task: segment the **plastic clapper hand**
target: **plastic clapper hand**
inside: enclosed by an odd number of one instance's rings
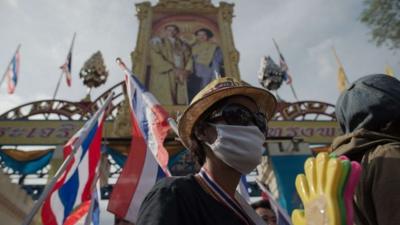
[[[293,225],[340,225],[341,221],[340,212],[338,204],[338,192],[342,168],[339,158],[330,158],[327,153],[319,153],[316,158],[310,158],[305,161],[305,175],[301,174],[297,176],[295,184],[298,193],[304,205],[304,210],[297,209],[293,211],[292,216]]]
[[[344,203],[346,210],[346,224],[348,225],[352,225],[354,224],[353,217],[354,219],[353,201],[353,197],[355,190],[360,178],[361,172],[362,171],[361,166],[358,162],[352,160],[351,164],[351,168],[350,172],[348,176],[347,182],[344,188]],[[340,159],[345,159],[349,159],[345,156],[340,156]]]
[[[347,209],[345,203],[344,197],[345,187],[346,187],[351,169],[351,163],[348,159],[343,157],[339,157],[342,168],[342,171],[339,182],[339,186],[337,198],[338,198],[339,208],[341,216],[341,223],[342,225],[346,225]],[[333,157],[336,158],[336,157],[337,156]]]

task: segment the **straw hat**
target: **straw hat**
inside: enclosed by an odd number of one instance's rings
[[[184,146],[189,149],[192,146],[191,141],[192,131],[195,124],[204,112],[208,110],[213,104],[224,98],[236,95],[246,96],[249,97],[255,101],[262,112],[266,113],[267,120],[270,120],[274,114],[277,102],[274,96],[267,90],[260,88],[254,87],[243,81],[230,77],[225,77],[213,80],[194,97],[191,103],[181,116],[178,123],[178,128],[179,136]]]

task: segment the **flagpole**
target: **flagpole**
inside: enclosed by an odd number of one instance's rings
[[[91,201],[88,213],[85,219],[85,221],[84,225],[90,225],[91,221],[92,223],[92,218],[94,206],[95,202],[93,198],[94,192],[96,189],[96,195],[97,195],[97,191],[96,188],[97,188],[96,184],[100,177],[100,164],[98,164],[95,175],[95,177],[91,185]],[[109,108],[105,110],[106,115],[107,114],[110,113],[111,109],[112,108]],[[103,132],[104,134],[105,127],[103,127]],[[97,197],[99,196],[95,196]]]
[[[6,68],[6,69],[0,81],[0,88],[3,83],[5,79],[10,66],[16,54],[19,50],[21,46],[21,44],[18,44],[17,48],[14,53],[7,67]]]
[[[286,72],[288,76],[290,76],[288,72],[288,66],[284,59],[283,59],[283,56],[281,52],[277,43],[273,37],[272,39],[276,49],[277,50],[279,55],[280,55],[280,59],[282,62],[282,58],[284,62],[286,65],[286,69],[285,73]],[[289,84],[289,85],[291,89],[293,95],[296,100],[299,101],[297,95],[295,91],[292,83]]]
[[[278,45],[277,44],[277,43],[274,38],[272,38],[274,45],[277,50],[279,54],[281,53]]]
[[[178,137],[179,137],[177,126],[176,122],[173,118],[169,117],[168,120],[168,122],[171,128]]]
[[[292,83],[291,82],[290,86],[292,93],[297,101],[299,101],[299,100],[295,91]]]
[[[97,194],[96,185],[98,180],[100,176],[99,169],[99,165],[98,168],[96,171],[95,177],[91,186],[91,201],[88,213],[85,219],[85,221],[84,225],[90,225],[90,224],[92,221],[92,216],[95,202],[93,197],[95,189],[96,191],[96,196]]]
[[[64,73],[64,71],[62,70],[58,80],[54,94],[53,93],[53,98],[52,99],[54,100],[58,92],[59,87]]]
[[[74,42],[76,37],[76,32],[74,32],[73,37],[70,48],[70,51],[71,53],[74,46]]]
[[[23,225],[29,225],[32,221],[37,212],[40,208],[48,195],[52,190],[54,186],[59,178],[64,172],[66,170],[67,166],[73,158],[73,157],[78,150],[80,145],[81,145],[83,140],[79,139],[73,143],[73,151],[67,157],[63,162],[52,179],[51,179],[49,183],[45,188],[39,198],[35,203],[32,209],[28,215],[25,218],[22,224]],[[103,105],[102,108],[97,111],[98,112],[102,111],[104,107],[108,106],[111,101],[114,94],[113,92],[107,99]],[[94,118],[95,114],[92,118]]]
[[[53,100],[54,100],[58,92],[59,87],[62,79],[62,77],[64,73],[64,69],[62,67],[66,66],[63,64],[61,67],[61,73],[58,81],[56,87],[55,91],[53,95]],[[70,47],[69,51],[67,55],[67,59],[66,61],[68,60],[68,56],[71,52],[72,55],[72,50],[73,48],[76,35],[76,32],[74,32],[72,41]]]
[[[343,65],[338,56],[336,50],[334,46],[332,46],[332,49],[337,62],[339,66],[339,67],[343,68],[343,72],[344,70],[344,69]],[[345,78],[348,85],[350,83],[346,75]]]

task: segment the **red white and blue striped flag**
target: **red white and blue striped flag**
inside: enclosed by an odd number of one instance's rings
[[[240,181],[238,185],[236,190],[237,190],[242,197],[246,200],[246,202],[250,204],[251,202],[250,195],[248,189],[249,191],[249,185],[247,181],[247,179],[245,175],[242,175],[240,179]]]
[[[9,65],[7,72],[7,86],[8,92],[9,94],[13,94],[15,90],[17,84],[19,72],[20,61],[19,46]]]
[[[71,86],[72,80],[71,70],[72,68],[72,52],[76,35],[75,32],[74,34],[69,51],[66,59],[65,63],[61,66],[60,67],[65,74],[66,76],[66,81],[68,86]]]
[[[98,198],[97,190],[94,190],[92,194],[92,199],[88,201],[83,202],[76,210],[68,216],[63,225],[84,225],[87,219],[89,219],[85,217],[91,216],[92,217],[88,220],[90,221],[89,225],[99,225],[100,223],[99,217],[100,217],[99,201]],[[91,208],[91,204],[93,204],[92,212],[90,212]],[[94,201],[93,203],[91,202]]]
[[[250,206],[248,201],[243,196],[239,191],[236,191],[234,197],[225,192],[213,179],[203,167],[200,171],[198,174],[200,179],[202,179],[211,192],[215,195],[219,202],[220,202],[232,211],[237,217],[241,219],[243,223],[248,225],[252,224],[257,225],[267,225],[260,216],[258,216],[254,209]]]
[[[106,116],[106,110],[111,102],[112,97],[109,97],[102,107],[96,113],[68,142],[64,147],[64,160],[72,153],[74,158],[68,163],[66,168],[47,197],[43,205],[41,214],[43,225],[61,225],[77,206],[91,199],[93,182],[99,164],[103,124]]]
[[[289,72],[289,69],[284,57],[283,56],[280,50],[278,45],[274,39],[273,40],[274,44],[278,52],[280,59],[280,66],[283,71],[284,71],[284,75],[283,79],[285,80],[287,84],[291,84],[292,82],[292,78]]]
[[[145,89],[137,79],[133,76],[131,72],[119,58],[117,62],[125,73],[125,79],[131,113],[132,123],[132,139],[130,152],[117,182],[114,186],[109,202],[107,210],[115,214],[117,218],[123,219],[134,223],[137,219],[140,206],[142,202],[147,194],[158,180],[166,176],[171,176],[167,167],[168,161],[168,153],[163,145],[164,140],[170,128],[168,121],[169,116],[152,94]]]

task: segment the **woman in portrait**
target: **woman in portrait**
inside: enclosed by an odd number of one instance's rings
[[[223,59],[222,52],[219,46],[215,43],[209,40],[214,36],[212,31],[206,28],[201,28],[194,33],[196,37],[196,41],[192,47],[193,69],[193,74],[189,77],[188,84],[188,93],[189,101],[204,87],[213,80],[215,79],[217,73],[223,76]]]

